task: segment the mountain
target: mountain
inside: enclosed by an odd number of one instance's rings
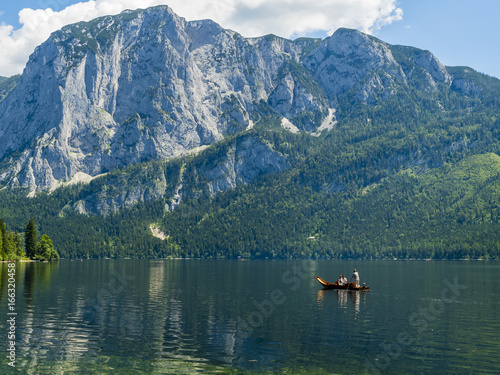
[[[460,170],[468,165],[495,171],[499,145],[500,81],[465,67],[446,67],[430,52],[407,46],[391,45],[357,30],[340,29],[327,39],[300,38],[293,41],[271,35],[248,39],[209,20],[187,22],[164,5],[66,26],[55,33],[33,53],[22,75],[0,80],[0,151],[1,217],[19,227],[32,215],[63,249],[60,256],[130,256],[293,257],[297,256],[410,257],[463,257],[472,255],[492,257],[496,254],[497,205],[494,195],[495,173],[482,181],[483,172],[466,179],[448,179],[449,168]],[[448,200],[445,189],[461,191],[465,194]]]
[[[93,176],[140,161],[161,160],[180,154],[199,146],[212,144],[259,121],[259,115],[255,110],[255,103],[268,98],[275,86],[275,77],[285,61],[298,60],[302,50],[315,42],[308,40],[293,42],[275,37],[246,39],[209,21],[187,22],[173,13],[169,7],[157,7],[68,26],[55,33],[32,54],[18,86],[0,104],[0,138],[7,140],[0,145],[0,160],[4,161],[0,181],[11,186],[27,187],[30,191],[53,189],[61,182],[70,181],[78,172]],[[315,106],[314,94],[309,98],[305,87],[300,93],[303,107]]]
[[[432,91],[441,84],[456,87],[475,94],[480,92],[469,79],[457,84],[445,67],[429,52],[395,47],[354,30],[340,29],[331,37],[324,40],[309,39],[287,40],[272,35],[248,39],[209,20],[186,22],[165,5],[101,18],[68,26],[55,33],[33,53],[16,87],[0,103],[0,175],[0,183],[12,187],[23,187],[33,191],[51,190],[77,176],[94,176],[138,162],[168,159],[200,146],[213,144],[226,136],[250,128],[262,119],[261,102],[282,117],[283,123],[298,131],[314,132],[325,122],[324,127],[331,128],[335,113],[344,98],[373,104],[412,86]]]

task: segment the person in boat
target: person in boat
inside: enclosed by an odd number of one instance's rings
[[[344,280],[342,275],[339,275],[339,277],[337,283],[337,284],[342,286],[343,284],[344,286]]]
[[[342,277],[343,286],[344,284],[345,286],[348,282],[346,277],[344,276],[346,275],[341,275]]]
[[[359,274],[356,269],[353,269],[353,274],[350,280],[351,282],[354,277],[355,282],[355,286],[359,288],[360,285],[359,284],[360,279]]]

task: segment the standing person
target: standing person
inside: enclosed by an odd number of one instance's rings
[[[359,283],[360,278],[358,273],[356,269],[353,269],[353,274],[350,280],[351,282],[354,277],[355,282],[355,286],[358,287],[360,286]]]

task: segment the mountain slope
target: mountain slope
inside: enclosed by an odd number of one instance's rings
[[[393,46],[356,30],[341,29],[329,38],[288,40],[271,35],[247,39],[208,20],[187,22],[163,6],[103,18],[62,28],[34,52],[22,76],[0,81],[0,123],[0,217],[19,229],[32,215],[61,248],[61,256],[156,257],[174,256],[233,257],[420,257],[453,258],[498,256],[497,167],[500,148],[500,81],[464,67],[444,67],[431,52],[405,46]],[[164,241],[152,236],[152,226],[166,234]]]
[[[445,166],[422,174],[402,173],[389,178],[358,195],[346,196],[318,193],[312,189],[285,182],[268,181],[259,186],[245,186],[210,203],[194,201],[165,217],[163,227],[166,234],[191,256],[199,256],[201,251],[204,256],[284,257],[399,258],[420,258],[452,259],[490,257],[500,257],[499,212],[497,192],[499,188],[500,157],[494,153],[469,157],[458,163]]]
[[[475,96],[480,95],[481,87],[474,84],[477,78],[454,71],[453,76],[431,53],[411,48],[393,46],[354,30],[341,29],[325,40],[303,38],[292,41],[273,36],[247,39],[208,20],[187,22],[164,5],[144,10],[130,11],[68,26],[55,33],[33,53],[19,82],[0,104],[0,182],[3,186],[27,188],[31,192],[51,190],[81,174],[93,176],[138,162],[167,159],[203,145],[212,145],[226,135],[240,132],[257,124],[262,119],[262,102],[272,112],[281,117],[283,126],[298,131],[314,132],[320,127],[332,129],[332,113],[341,115],[356,103],[376,104],[392,96],[414,90],[431,93],[452,87]]]
[[[280,179],[270,175],[253,184],[244,184],[208,199],[196,197],[187,198],[173,211],[165,213],[166,200],[146,201],[103,217],[97,215],[85,216],[63,208],[66,203],[75,201],[76,187],[59,189],[51,195],[42,194],[32,199],[21,198],[5,190],[0,192],[3,204],[0,214],[5,221],[21,231],[26,217],[34,216],[40,224],[39,231],[50,235],[63,257],[130,257],[134,258],[179,256],[196,257],[300,258],[305,257],[338,258],[420,258],[451,259],[500,257],[500,205],[498,200],[500,161],[498,154],[489,153],[467,157],[460,161],[421,173],[406,170],[357,192],[352,191],[326,194],[294,182],[294,172],[290,169],[280,175]],[[167,236],[164,240],[154,237],[150,228],[153,223]]]
[[[5,161],[0,179],[12,186],[21,186],[41,190],[55,188],[60,181],[68,181],[78,172],[95,175],[136,162],[165,159],[202,145],[212,144],[228,134],[240,131],[260,119],[253,109],[253,103],[267,98],[274,86],[273,78],[285,60],[296,59],[299,51],[312,42],[304,41],[296,43],[278,38],[264,38],[248,40],[209,21],[187,22],[173,13],[168,7],[156,7],[69,26],[53,34],[31,57],[20,82],[15,89],[0,105],[0,137],[5,140],[0,146],[0,160]]]

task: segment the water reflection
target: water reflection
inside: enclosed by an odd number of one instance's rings
[[[360,306],[361,300],[366,300],[367,296],[367,292],[358,291],[338,290],[322,289],[317,291],[317,302],[318,306],[323,307],[324,302],[335,295],[337,298],[337,304],[339,308],[346,308],[351,305],[355,313],[360,312]]]
[[[40,289],[46,289],[51,287],[51,282],[54,276],[56,275],[59,268],[59,262],[50,262],[46,263],[38,262],[16,262],[15,267],[15,280],[17,292],[21,291],[26,300],[32,300],[35,290],[35,286]],[[0,263],[0,302],[6,294],[5,289],[7,284],[8,274],[8,263]]]
[[[338,290],[337,292],[338,302],[339,306],[343,307],[347,304],[347,300],[348,292],[345,290]]]
[[[358,373],[366,358],[377,358],[382,346],[395,342],[401,332],[413,332],[408,319],[416,309],[422,308],[422,297],[440,297],[439,278],[428,288],[417,283],[422,274],[421,268],[408,273],[409,264],[379,272],[374,263],[371,277],[375,286],[371,292],[319,289],[317,283],[287,284],[282,277],[295,263],[276,262],[146,261],[101,261],[63,262],[57,267],[46,264],[19,264],[18,282],[19,334],[19,367],[23,373],[153,373],[214,373],[225,367],[238,368],[253,373],[268,371],[296,373],[286,367],[323,369],[325,373]],[[456,346],[467,326],[473,327],[470,334],[479,332],[473,323],[481,324],[489,334],[475,340],[469,346],[481,340],[491,349],[460,354],[472,361],[479,355],[492,359],[500,326],[491,324],[492,311],[500,311],[494,283],[485,299],[478,295],[471,307],[466,290],[460,303],[447,308],[447,324],[442,326],[439,319],[429,322],[429,335],[419,337],[418,343],[436,349],[436,359],[443,355],[441,338],[445,337]],[[389,374],[410,373],[422,370],[413,349],[407,346],[405,353],[390,365]],[[383,290],[384,276],[405,267],[400,284],[390,294]],[[249,335],[240,322],[253,323],[247,316],[258,313],[263,317]],[[270,305],[271,293],[274,289],[283,292],[283,303]],[[389,313],[395,317],[389,325],[379,325]],[[478,301],[482,302],[480,319],[470,319],[476,314]],[[446,356],[457,363],[463,360],[449,351]],[[454,275],[448,271],[437,276],[444,279]],[[3,297],[0,307],[5,310],[7,301]],[[332,265],[319,263],[324,268]]]
[[[35,283],[34,284],[35,278],[35,264],[31,262],[27,263],[23,263],[25,264],[24,277],[24,297],[26,298],[27,302],[32,300],[34,291]]]

